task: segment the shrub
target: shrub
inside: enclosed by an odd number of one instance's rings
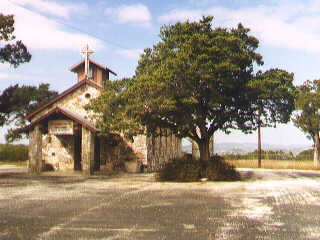
[[[223,160],[223,158],[217,155],[211,158],[209,162],[203,162],[193,159],[191,156],[187,155],[183,157],[175,159],[171,162],[165,165],[165,167],[156,174],[157,180],[162,181],[192,182],[198,181],[202,178],[206,178],[211,181],[233,181],[240,180],[240,174],[236,171],[234,167]]]
[[[0,144],[0,161],[16,162],[19,161],[26,161],[28,157],[28,151],[27,146],[23,145],[4,144]]]

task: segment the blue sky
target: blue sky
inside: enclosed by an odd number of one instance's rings
[[[282,68],[295,74],[295,84],[299,85],[306,80],[319,78],[320,54],[320,2],[313,0],[268,0],[264,1],[250,0],[184,0],[141,1],[81,0],[74,1],[68,0],[0,0],[0,12],[15,15],[16,25],[15,33],[18,39],[22,40],[28,47],[33,56],[30,63],[24,64],[15,69],[6,64],[0,64],[0,91],[15,83],[37,85],[42,82],[50,83],[51,88],[60,92],[72,86],[76,81],[76,76],[67,69],[81,60],[80,50],[87,43],[95,52],[91,58],[107,66],[118,73],[118,78],[132,76],[141,52],[159,41],[158,35],[161,25],[187,20],[198,20],[204,15],[213,15],[215,19],[214,26],[234,27],[240,22],[251,29],[251,33],[260,40],[259,52],[263,55],[265,64],[262,69],[274,67]],[[291,124],[279,126],[275,129],[263,129],[263,142],[271,144],[307,144],[312,143],[296,128]],[[221,133],[216,134],[216,142],[256,142],[256,134],[246,135],[233,130],[233,133],[227,136]],[[0,142],[4,142],[3,134],[6,128],[2,128],[0,132]]]

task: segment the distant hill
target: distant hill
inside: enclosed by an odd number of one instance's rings
[[[257,144],[255,143],[215,143],[214,149],[215,153],[221,154],[224,153],[241,153],[245,154],[246,153],[251,152],[257,149]],[[290,152],[290,151],[295,155],[296,155],[303,150],[309,149],[313,147],[310,145],[298,145],[300,144],[285,145],[263,144],[262,147],[263,150],[282,150],[286,152]],[[192,152],[192,146],[191,144],[187,144],[182,146],[182,150],[185,152],[190,153]]]

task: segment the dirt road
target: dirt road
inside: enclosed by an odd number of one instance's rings
[[[154,183],[152,175],[129,175],[111,178],[93,177],[88,179],[81,176],[64,176],[60,175],[33,177],[26,175],[23,168],[0,167],[0,239],[142,239],[290,239],[320,239],[320,173],[315,172],[297,171],[241,170],[244,181],[232,183]]]

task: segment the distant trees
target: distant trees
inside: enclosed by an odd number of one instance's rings
[[[312,139],[314,143],[314,166],[317,167],[319,166],[319,161],[320,141],[319,137],[320,125],[320,80],[314,80],[312,81],[307,81],[301,86],[298,89],[296,104],[297,111],[293,119],[294,124],[305,133],[306,133],[308,137]]]
[[[254,151],[242,154],[236,153],[230,153],[222,154],[223,157],[228,160],[256,160],[259,156],[259,154],[261,154],[260,156],[262,159],[269,160],[291,160],[295,159],[295,157],[292,152],[290,152],[288,153],[282,150],[262,150],[259,152],[258,150],[254,150]],[[307,159],[303,159],[301,160],[305,160]]]

